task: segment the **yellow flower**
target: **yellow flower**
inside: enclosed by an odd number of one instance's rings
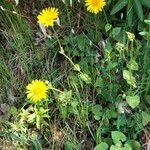
[[[44,9],[43,9],[37,17],[38,18],[38,22],[41,23],[46,27],[50,26],[53,27],[54,26],[54,22],[57,20],[58,16],[59,13],[57,8],[49,7]]]
[[[101,12],[103,8],[106,4],[105,0],[85,0],[86,5],[85,3],[86,7],[87,5],[87,11],[89,11],[89,12],[97,14],[100,10]]]
[[[47,96],[47,93],[48,87],[44,81],[38,80],[33,80],[31,83],[26,86],[27,92],[26,91],[27,95],[28,100],[29,99],[34,103],[36,103],[42,100],[43,98],[44,100]]]

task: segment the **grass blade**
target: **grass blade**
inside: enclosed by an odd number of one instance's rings
[[[116,13],[120,10],[127,5],[128,0],[122,0],[118,1],[111,11],[111,13],[109,14],[114,15]]]
[[[138,16],[141,21],[143,21],[144,18],[143,15],[142,5],[140,1],[138,0],[134,0],[134,7]]]

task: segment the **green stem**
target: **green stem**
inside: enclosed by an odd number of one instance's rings
[[[61,90],[55,88],[51,88],[51,90],[58,91],[56,92],[63,93]]]
[[[133,41],[131,41],[131,50],[130,55],[131,59],[130,57],[131,60],[133,56]]]
[[[61,54],[66,58],[67,58],[72,65],[74,68],[75,66],[75,65],[71,59],[64,53],[64,50],[62,46],[61,45],[60,41],[58,37],[58,35],[54,28],[53,29],[53,30],[55,34],[60,50],[59,53]],[[79,72],[81,73],[80,70]]]
[[[107,22],[107,25],[109,23],[108,20],[105,10],[103,9],[104,14],[106,22]]]
[[[62,47],[60,41],[58,37],[58,35],[54,28],[52,28],[54,32],[59,46],[59,47],[61,51]]]
[[[75,66],[72,60],[64,53],[63,53],[60,51],[61,54],[68,59],[70,63],[74,66]]]

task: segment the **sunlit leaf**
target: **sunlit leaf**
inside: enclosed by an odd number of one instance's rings
[[[122,132],[118,131],[112,131],[111,134],[112,138],[115,144],[116,143],[120,143],[121,140],[123,142],[126,141],[126,137]]]
[[[130,107],[131,106],[133,109],[138,106],[140,102],[140,99],[138,95],[134,95],[136,96],[128,96],[127,95],[126,100]]]

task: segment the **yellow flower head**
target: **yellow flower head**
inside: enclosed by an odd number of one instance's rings
[[[85,0],[86,5],[85,3],[86,7],[87,5],[87,11],[89,11],[89,12],[97,14],[100,10],[101,12],[103,8],[106,4],[105,0]]]
[[[47,96],[47,93],[48,87],[44,81],[38,80],[33,80],[31,83],[26,86],[27,92],[26,91],[27,95],[28,100],[29,99],[34,103],[36,103],[42,100],[43,98],[44,100]]]
[[[44,9],[43,9],[37,17],[38,18],[38,22],[41,23],[46,27],[50,26],[53,27],[54,26],[54,22],[57,20],[58,16],[59,13],[57,8],[49,7]]]

